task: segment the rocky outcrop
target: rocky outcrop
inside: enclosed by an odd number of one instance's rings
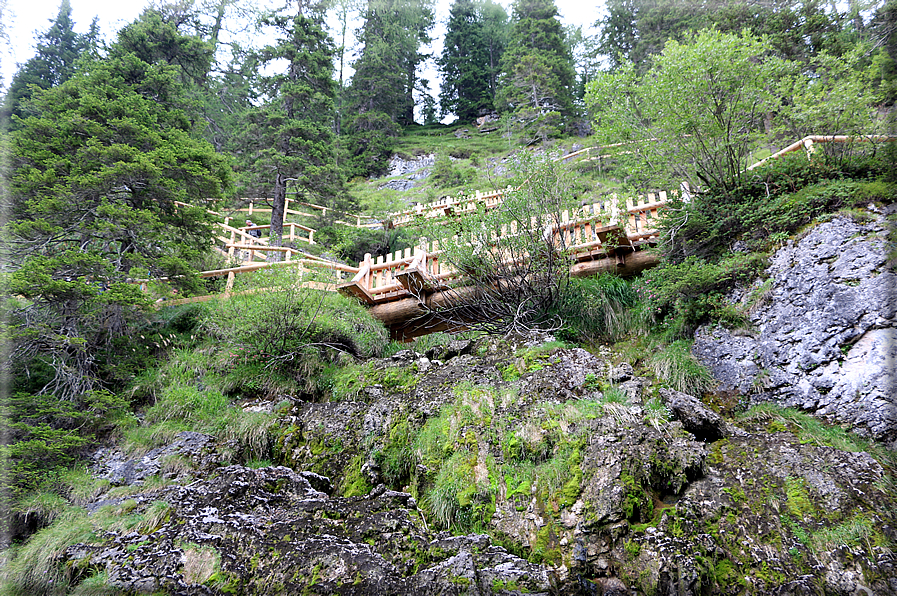
[[[893,245],[892,232],[883,220],[862,224],[844,216],[817,226],[800,239],[790,241],[772,257],[767,280],[745,291],[739,300],[753,307],[752,332],[735,332],[715,327],[700,328],[692,351],[710,368],[724,389],[738,391],[753,402],[772,401],[806,410],[882,441],[897,443],[897,277],[887,265],[889,249]]]
[[[409,594],[509,594],[513,593],[548,594],[551,587],[548,569],[515,557],[483,535],[454,536],[434,535],[427,527],[411,495],[379,487],[364,498],[335,498],[314,488],[308,477],[281,466],[255,470],[233,465],[219,470],[211,479],[134,496],[137,513],[165,504],[157,527],[128,532],[108,532],[98,543],[70,545],[62,556],[74,584],[87,569],[103,568],[108,575],[108,587],[124,592],[182,594]]]
[[[428,154],[406,159],[394,154],[390,160],[388,176],[394,178],[379,185],[379,189],[386,188],[402,192],[413,189],[419,181],[428,178],[436,161],[436,154]]]
[[[808,434],[801,422],[768,408],[726,420],[696,397],[658,387],[604,347],[595,353],[560,346],[544,337],[485,343],[455,342],[420,353],[410,349],[357,367],[347,397],[327,403],[296,403],[283,415],[276,450],[279,467],[221,466],[205,435],[189,434],[143,458],[125,458],[114,450],[97,459],[97,470],[112,478],[136,480],[130,488],[118,487],[86,508],[94,517],[125,510],[134,522],[114,525],[94,540],[68,547],[60,557],[73,585],[102,571],[111,590],[184,594],[653,594],[661,596],[728,594],[872,594],[897,596],[897,562],[890,548],[897,539],[897,496],[880,452],[874,457],[844,438],[835,449],[825,434]],[[173,454],[193,461],[196,469],[168,473],[169,486],[139,482],[135,461],[149,469]]]

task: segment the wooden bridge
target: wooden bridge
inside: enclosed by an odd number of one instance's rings
[[[231,211],[229,215],[210,211],[221,218],[215,238],[217,250],[239,265],[231,268],[201,272],[203,278],[227,276],[224,296],[230,295],[236,274],[272,267],[296,267],[298,275],[309,272],[318,272],[314,286],[356,298],[369,306],[371,314],[386,324],[397,337],[419,335],[418,331],[406,324],[426,313],[429,308],[448,304],[454,294],[448,288],[460,285],[463,275],[443,260],[445,252],[439,241],[423,241],[417,246],[374,258],[369,253],[357,267],[335,263],[296,248],[272,246],[259,232],[270,229],[270,225],[236,225],[235,219],[270,213],[270,207],[257,207],[251,199],[247,207]],[[603,272],[631,275],[657,263],[659,257],[643,249],[655,245],[658,239],[658,222],[669,198],[679,192],[686,201],[690,190],[684,184],[682,189],[624,198],[614,195],[571,211],[562,212],[558,221],[546,227],[552,245],[571,260],[571,276],[588,276]],[[422,222],[454,218],[500,206],[511,188],[487,193],[476,192],[473,196],[447,197],[394,214],[383,220],[339,212],[344,225],[369,228],[410,226]],[[883,142],[897,140],[891,136],[850,137],[817,135],[804,138],[749,168],[753,169],[768,160],[803,148],[810,159],[818,142],[841,143],[859,141]],[[314,244],[314,229],[297,223],[284,222],[284,239],[295,245],[299,243]],[[326,212],[328,208],[308,203],[287,201],[285,215],[312,217],[307,211]],[[600,148],[590,148],[559,158],[564,161],[578,157],[601,159]],[[170,305],[211,299],[203,297],[166,301]],[[283,260],[269,263],[267,256],[273,252],[283,253]],[[494,238],[498,241],[509,232],[503,229]]]

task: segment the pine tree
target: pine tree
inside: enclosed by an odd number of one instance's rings
[[[438,64],[443,78],[440,101],[443,115],[454,113],[460,121],[469,121],[493,109],[494,87],[493,71],[502,50],[503,42],[500,29],[495,26],[496,22],[501,22],[493,8],[486,3],[472,0],[456,0],[451,9],[443,52]],[[503,12],[501,7],[488,2]],[[487,10],[491,22],[486,20]]]
[[[97,386],[96,353],[132,329],[128,326],[138,320],[145,297],[127,278],[168,276],[184,290],[197,289],[196,269],[208,262],[211,227],[204,209],[178,206],[178,202],[195,203],[209,197],[222,197],[228,190],[230,174],[228,165],[208,144],[191,137],[189,120],[179,108],[186,103],[177,67],[161,62],[150,65],[130,52],[119,52],[113,48],[108,59],[96,63],[57,86],[35,94],[32,112],[10,136],[10,222],[2,232],[11,249],[9,291],[25,300],[18,316],[28,322],[10,337],[14,358],[50,364],[56,376],[45,389],[60,399],[74,399]]]
[[[292,17],[276,15],[264,21],[278,32],[279,38],[276,44],[263,49],[259,56],[260,67],[280,61],[286,61],[286,71],[259,79],[259,93],[267,102],[247,114],[248,125],[245,138],[248,162],[247,166],[255,175],[262,196],[273,196],[271,222],[271,244],[280,247],[287,188],[289,182],[303,199],[332,206],[341,189],[342,180],[337,169],[333,129],[335,119],[333,67],[334,46],[323,28],[323,14],[314,10],[308,10],[308,16],[302,14]]]
[[[517,0],[513,6],[513,28],[508,47],[502,59],[502,74],[497,100],[500,108],[513,112],[517,120],[530,130],[530,141],[539,138],[543,140],[557,132],[564,120],[573,116],[573,105],[572,96],[575,80],[571,57],[565,40],[563,27],[557,17],[558,11],[553,0]]]

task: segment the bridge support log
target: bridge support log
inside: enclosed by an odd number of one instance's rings
[[[369,308],[369,313],[389,327],[398,327],[426,314],[428,310],[471,302],[476,299],[480,288],[470,286],[444,291],[438,291],[426,296],[426,307],[418,298],[410,297],[391,302],[376,304]],[[634,275],[659,263],[659,256],[647,251],[640,251],[626,255],[579,263],[571,266],[571,275],[575,277],[585,277],[607,272],[623,276]]]
[[[624,277],[634,275],[658,264],[660,260],[658,254],[643,250],[621,256],[581,262],[573,265],[570,272],[573,277],[586,277],[603,273],[612,273]]]
[[[437,309],[471,301],[475,299],[479,292],[479,288],[473,287],[464,287],[450,290],[436,292],[425,297],[426,306],[422,305],[421,301],[413,297],[401,299],[393,302],[377,304],[371,307],[368,312],[374,317],[388,326],[401,324],[427,313],[429,309]]]

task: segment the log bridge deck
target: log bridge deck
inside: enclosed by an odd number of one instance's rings
[[[658,257],[642,250],[657,243],[659,232],[657,223],[671,193],[663,191],[634,198],[621,199],[615,196],[571,211],[562,211],[559,223],[547,226],[546,233],[551,235],[553,245],[572,259],[571,276],[587,276],[602,272],[631,275],[657,263]],[[394,336],[406,338],[421,334],[422,328],[409,328],[406,323],[428,312],[422,305],[437,306],[450,300],[449,287],[463,285],[463,275],[442,260],[443,251],[438,241],[423,242],[418,246],[375,258],[367,254],[350,281],[337,285],[337,290],[344,295],[353,297],[370,306],[370,313],[391,328]],[[417,219],[447,218],[453,215],[474,212],[482,203],[488,209],[500,206],[505,190],[458,200],[444,199],[401,214],[393,221],[400,225],[410,225]],[[454,289],[450,294],[455,298],[465,290]],[[503,230],[495,239],[500,240],[508,231]],[[429,326],[425,332],[435,330]]]

